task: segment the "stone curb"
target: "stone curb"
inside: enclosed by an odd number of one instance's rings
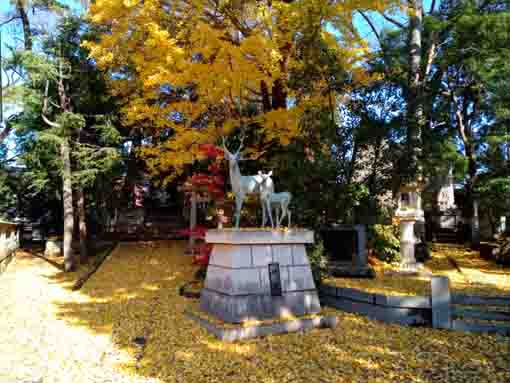
[[[199,324],[221,341],[228,342],[232,342],[260,337],[264,337],[270,335],[282,334],[308,330],[315,328],[335,328],[338,323],[338,318],[332,315],[287,321],[264,325],[258,325],[246,327],[222,328],[205,319],[201,318],[187,309],[184,314]]]

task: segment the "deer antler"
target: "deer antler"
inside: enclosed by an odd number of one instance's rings
[[[244,133],[241,137],[240,141],[240,145],[236,153],[236,156],[239,155],[240,152],[244,145],[245,134],[244,136]]]
[[[223,148],[225,152],[231,155],[230,151],[227,149],[226,145],[226,141],[224,136],[222,136]]]

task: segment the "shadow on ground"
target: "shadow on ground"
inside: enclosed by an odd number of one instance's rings
[[[510,381],[510,357],[507,352],[510,343],[501,338],[383,324],[354,315],[336,312],[340,319],[339,326],[335,330],[327,329],[252,340],[237,344],[221,343],[184,315],[184,310],[194,302],[178,295],[179,286],[193,278],[196,268],[189,257],[184,255],[184,241],[151,243],[121,243],[99,270],[74,297],[53,303],[58,307],[58,315],[72,326],[83,326],[99,334],[108,335],[120,351],[128,353],[130,359],[119,362],[119,369],[139,377],[158,378],[165,382],[393,382]],[[74,275],[56,272],[48,281],[70,288]],[[144,347],[139,347],[133,339],[142,337],[147,341]]]
[[[510,295],[510,269],[506,269],[492,262],[480,258],[479,253],[455,244],[432,244],[432,258],[425,263],[426,268],[434,275],[441,275],[448,276],[450,280],[450,286],[453,293],[458,293],[478,295]],[[356,288],[375,293],[383,293],[389,295],[430,295],[431,276],[404,276],[395,274],[393,269],[378,268],[376,279],[329,278],[328,283],[344,287]]]

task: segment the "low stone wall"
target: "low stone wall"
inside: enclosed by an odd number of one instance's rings
[[[8,265],[13,259],[15,254],[15,250],[19,247],[19,240],[17,226],[16,224],[0,221],[0,274],[2,274],[6,269]]]
[[[389,323],[395,323],[403,325],[422,325],[434,328],[472,332],[497,333],[510,336],[510,313],[506,310],[495,310],[494,306],[510,307],[510,296],[481,296],[457,294],[450,294],[449,279],[444,276],[432,276],[431,281],[431,296],[392,296],[370,293],[356,289],[339,287],[323,284],[319,289],[319,293],[321,305],[330,306],[343,311],[364,315],[371,319],[374,319]],[[480,306],[474,310],[472,306]]]
[[[404,325],[432,325],[432,309],[430,296],[389,296],[381,294],[370,293],[350,288],[336,287],[324,284],[319,288],[320,300],[322,305],[330,306],[343,311],[364,315],[372,319],[380,320],[389,323],[396,323]]]

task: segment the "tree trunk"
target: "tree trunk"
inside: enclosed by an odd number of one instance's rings
[[[371,173],[369,177],[368,188],[369,186],[369,193],[371,196],[375,196],[377,194],[376,191],[377,169],[380,162],[379,159],[381,151],[382,143],[383,139],[381,137],[377,138],[376,143],[374,149],[374,160],[373,160]]]
[[[464,101],[462,108],[459,108],[458,100],[454,97],[454,104],[457,109],[456,114],[457,124],[460,136],[464,144],[465,156],[468,162],[468,174],[467,181],[465,185],[466,195],[466,203],[465,216],[470,217],[470,233],[471,247],[474,249],[478,249],[480,242],[480,228],[478,212],[478,200],[476,196],[475,189],[477,177],[477,173],[476,156],[470,124],[467,114],[467,105]]]
[[[266,113],[270,111],[271,109],[271,102],[269,92],[267,85],[265,81],[261,81],[261,90],[262,98],[263,112]]]
[[[16,3],[16,9],[22,21],[23,30],[24,36],[24,42],[25,50],[30,51],[31,51],[33,46],[32,37],[32,32],[30,26],[30,24],[27,13],[24,7],[23,0],[17,0]]]
[[[409,39],[408,43],[409,55],[408,59],[409,65],[408,91],[407,94],[407,118],[408,170],[408,181],[415,179],[420,175],[419,159],[421,155],[421,134],[423,122],[423,100],[422,100],[420,68],[422,53],[423,12],[423,0],[409,0]]]
[[[85,202],[85,198],[83,190],[80,186],[77,192],[77,196],[78,200],[77,203],[78,213],[79,229],[80,251],[80,263],[86,263],[88,258],[87,235],[86,213]]]
[[[355,171],[357,158],[359,149],[358,140],[357,141],[355,134],[353,137],[353,148],[351,160],[349,164],[349,168],[347,173],[346,182],[347,184],[351,184]]]
[[[61,153],[63,164],[63,171],[62,175],[63,181],[64,230],[64,241],[63,245],[64,265],[64,271],[67,272],[75,270],[75,261],[72,246],[72,242],[74,223],[74,216],[73,201],[71,171],[70,148],[68,139],[64,137],[61,147]]]
[[[277,79],[274,83],[272,90],[272,110],[282,109],[286,109],[287,107],[287,93],[284,86],[283,82],[281,79]]]

